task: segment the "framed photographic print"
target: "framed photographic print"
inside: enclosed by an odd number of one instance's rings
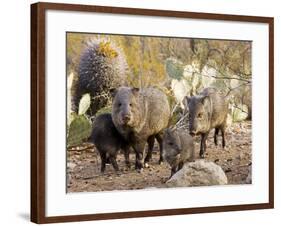
[[[46,3],[31,4],[31,222],[46,223],[185,214],[274,208],[274,151],[273,71],[274,65],[273,18],[262,17],[128,8]]]

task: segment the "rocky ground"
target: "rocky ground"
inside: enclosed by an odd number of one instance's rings
[[[89,192],[100,191],[123,190],[141,189],[146,188],[155,187],[159,188],[166,187],[166,182],[170,175],[170,169],[167,163],[160,165],[158,164],[159,156],[159,150],[157,145],[155,145],[152,159],[149,168],[144,169],[143,173],[137,173],[134,168],[135,157],[133,151],[130,155],[131,164],[131,168],[127,169],[124,162],[124,156],[120,153],[117,159],[121,173],[117,175],[112,166],[107,164],[105,174],[100,174],[100,158],[98,152],[93,146],[89,148],[89,144],[86,143],[78,147],[68,150],[67,155],[67,173],[68,177],[67,184],[67,192]],[[224,150],[221,146],[221,137],[219,137],[219,144],[216,148],[213,141],[213,131],[209,136],[207,143],[207,150],[205,160],[212,161],[221,166],[226,174],[229,184],[245,184],[249,170],[248,166],[252,163],[251,122],[246,120],[246,122],[236,123],[229,128],[226,135],[226,143],[227,147]],[[199,138],[196,139],[196,155],[199,159]]]

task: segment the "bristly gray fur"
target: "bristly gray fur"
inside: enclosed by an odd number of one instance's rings
[[[178,128],[174,129],[169,128],[164,131],[163,144],[163,155],[164,159],[168,162],[171,167],[171,176],[176,172],[181,169],[181,168],[185,162],[193,161],[194,159],[194,142],[192,137],[185,130],[179,129]]]
[[[215,137],[215,143],[217,143],[217,135],[219,130],[221,131],[223,140],[223,147],[225,146],[225,142],[224,135],[226,127],[226,123],[228,110],[229,98],[222,95],[214,88],[205,88],[199,95],[185,98],[185,101],[188,108],[189,116],[189,127],[190,133],[194,135],[201,134],[202,140],[200,150],[200,155],[202,158],[206,148],[206,139],[211,129],[216,128]]]
[[[167,97],[163,92],[155,88],[146,88],[140,89],[128,87],[120,87],[116,92],[113,101],[112,115],[114,124],[119,132],[134,148],[138,156],[136,164],[136,168],[142,168],[142,157],[145,144],[148,139],[154,140],[153,136],[155,136],[160,145],[160,153],[162,144],[161,132],[167,127],[170,115],[170,109]],[[149,161],[150,157],[147,157],[145,162]]]

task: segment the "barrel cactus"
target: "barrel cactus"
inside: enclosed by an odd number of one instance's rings
[[[125,57],[121,49],[111,41],[107,40],[100,40],[95,39],[88,41],[85,48],[81,55],[80,62],[78,68],[78,77],[75,90],[73,99],[73,103],[74,111],[77,112],[79,102],[83,94],[89,93],[91,97],[91,104],[89,109],[87,113],[89,115],[94,115],[96,112],[107,104],[111,97],[110,94],[110,89],[120,87],[118,86],[124,85],[126,80],[127,64]]]

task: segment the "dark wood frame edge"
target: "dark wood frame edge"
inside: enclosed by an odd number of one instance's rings
[[[234,211],[260,209],[265,209],[274,208],[274,18],[270,17],[264,17],[201,13],[147,9],[127,8],[97,6],[53,3],[36,3],[31,5],[31,195],[31,221],[35,223],[48,223],[78,221],[99,220],[129,218],[174,215],[214,212]],[[172,209],[152,210],[128,212],[120,212],[97,214],[77,215],[45,217],[45,14],[46,10],[65,10],[70,11],[93,12],[121,14],[158,16],[168,17],[191,18],[218,20],[237,21],[267,23],[269,26],[269,203],[264,203],[226,206],[204,207],[192,208]]]
[[[268,21],[269,27],[269,205],[270,203],[273,209],[274,207],[274,18],[271,18],[269,22]]]
[[[45,213],[45,9],[39,4],[32,4],[31,7],[31,212],[31,221],[37,223],[42,223],[46,220]]]

